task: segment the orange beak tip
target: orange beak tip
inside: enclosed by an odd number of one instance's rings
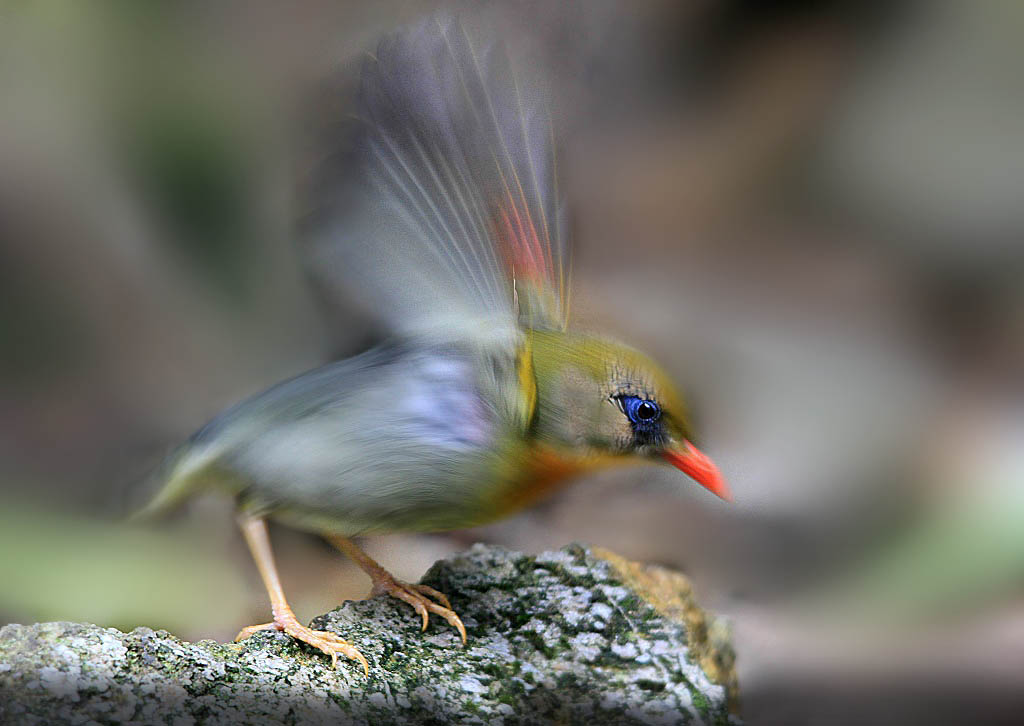
[[[717,496],[727,502],[733,502],[733,496],[721,472],[710,458],[686,440],[686,450],[668,450],[663,453],[663,457],[674,466],[682,471]]]

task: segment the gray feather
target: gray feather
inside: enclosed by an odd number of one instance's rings
[[[567,306],[569,261],[556,184],[551,122],[541,84],[524,82],[522,70],[513,70],[511,57],[499,43],[471,38],[460,23],[434,18],[385,40],[364,64],[357,111],[361,125],[353,167],[325,166],[325,178],[318,181],[328,196],[308,229],[316,261],[314,267],[332,283],[339,282],[372,300],[374,308],[398,331],[451,330],[462,336],[517,324],[513,275],[495,237],[495,204],[515,204],[534,224],[560,306]],[[548,311],[564,327],[565,308]]]
[[[495,392],[498,385],[494,372],[510,378],[515,370],[511,360],[493,360],[489,351],[464,347],[419,348],[411,345],[392,345],[308,372],[278,385],[225,411],[191,438],[175,464],[181,471],[238,495],[244,508],[256,514],[270,514],[306,528],[350,534],[378,531],[427,530],[467,526],[466,516],[480,513],[475,502],[494,462],[494,439],[515,423]]]
[[[515,367],[521,338],[513,276],[495,233],[495,202],[507,203],[538,225],[537,242],[543,245],[548,284],[561,304],[569,263],[560,229],[550,124],[544,99],[514,73],[507,54],[495,45],[474,44],[459,24],[432,20],[382,42],[377,55],[365,63],[359,103],[361,126],[352,168],[338,178],[333,164],[321,185],[329,200],[311,227],[320,270],[362,292],[402,341],[288,380],[227,410],[190,438],[168,465],[168,483],[148,511],[172,505],[199,487],[224,489],[238,496],[244,509],[285,519],[305,528],[349,534],[378,531],[452,529],[478,523],[490,504],[479,499],[493,493],[495,472],[507,470],[495,457],[515,455],[494,443],[521,441],[528,424]],[[564,309],[544,311],[564,322]]]

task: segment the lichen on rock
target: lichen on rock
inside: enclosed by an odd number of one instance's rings
[[[239,644],[183,643],[166,632],[140,628],[129,633],[71,622],[5,626],[0,632],[0,723],[9,724],[92,723],[188,724],[193,723],[378,723],[463,724],[518,723],[734,724],[730,711],[736,697],[733,655],[725,627],[697,606],[684,576],[630,562],[607,552],[575,545],[535,557],[479,544],[466,552],[436,563],[423,580],[447,594],[467,627],[470,641],[464,649],[453,628],[433,622],[426,633],[419,632],[419,620],[403,603],[384,597],[346,604],[314,620],[315,627],[337,632],[358,646],[371,665],[368,679],[357,665],[343,661],[332,671],[328,658],[278,632],[262,632]]]

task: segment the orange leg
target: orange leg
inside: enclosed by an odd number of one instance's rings
[[[301,625],[285,599],[273,557],[265,520],[240,514],[239,523],[270,598],[274,622],[246,627],[236,636],[236,641],[247,638],[258,631],[272,629],[283,631],[291,636],[320,650],[331,657],[332,667],[336,666],[339,653],[362,664],[364,671],[368,676],[368,665],[366,660],[354,646],[333,633],[326,631],[316,631]]]
[[[460,618],[451,608],[450,603],[445,595],[427,585],[406,583],[396,579],[380,565],[366,554],[351,540],[342,536],[333,535],[326,537],[333,545],[347,555],[365,572],[370,576],[373,584],[370,597],[385,593],[410,604],[422,618],[422,630],[426,630],[430,613],[438,614],[459,631],[464,645],[467,640],[466,630]]]

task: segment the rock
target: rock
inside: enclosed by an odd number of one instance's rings
[[[368,679],[357,664],[342,659],[333,671],[326,657],[278,632],[262,632],[239,644],[184,643],[165,632],[140,627],[129,633],[87,624],[48,623],[0,629],[0,724],[77,724],[366,723],[471,724],[511,723],[737,724],[730,712],[737,695],[732,652],[726,627],[697,607],[685,577],[663,569],[631,563],[611,553],[575,545],[534,557],[478,544],[466,552],[435,564],[423,581],[446,593],[467,627],[470,642],[464,649],[455,630],[434,619],[425,634],[408,605],[387,597],[348,603],[314,620],[313,627],[338,632],[357,645],[371,663]]]

